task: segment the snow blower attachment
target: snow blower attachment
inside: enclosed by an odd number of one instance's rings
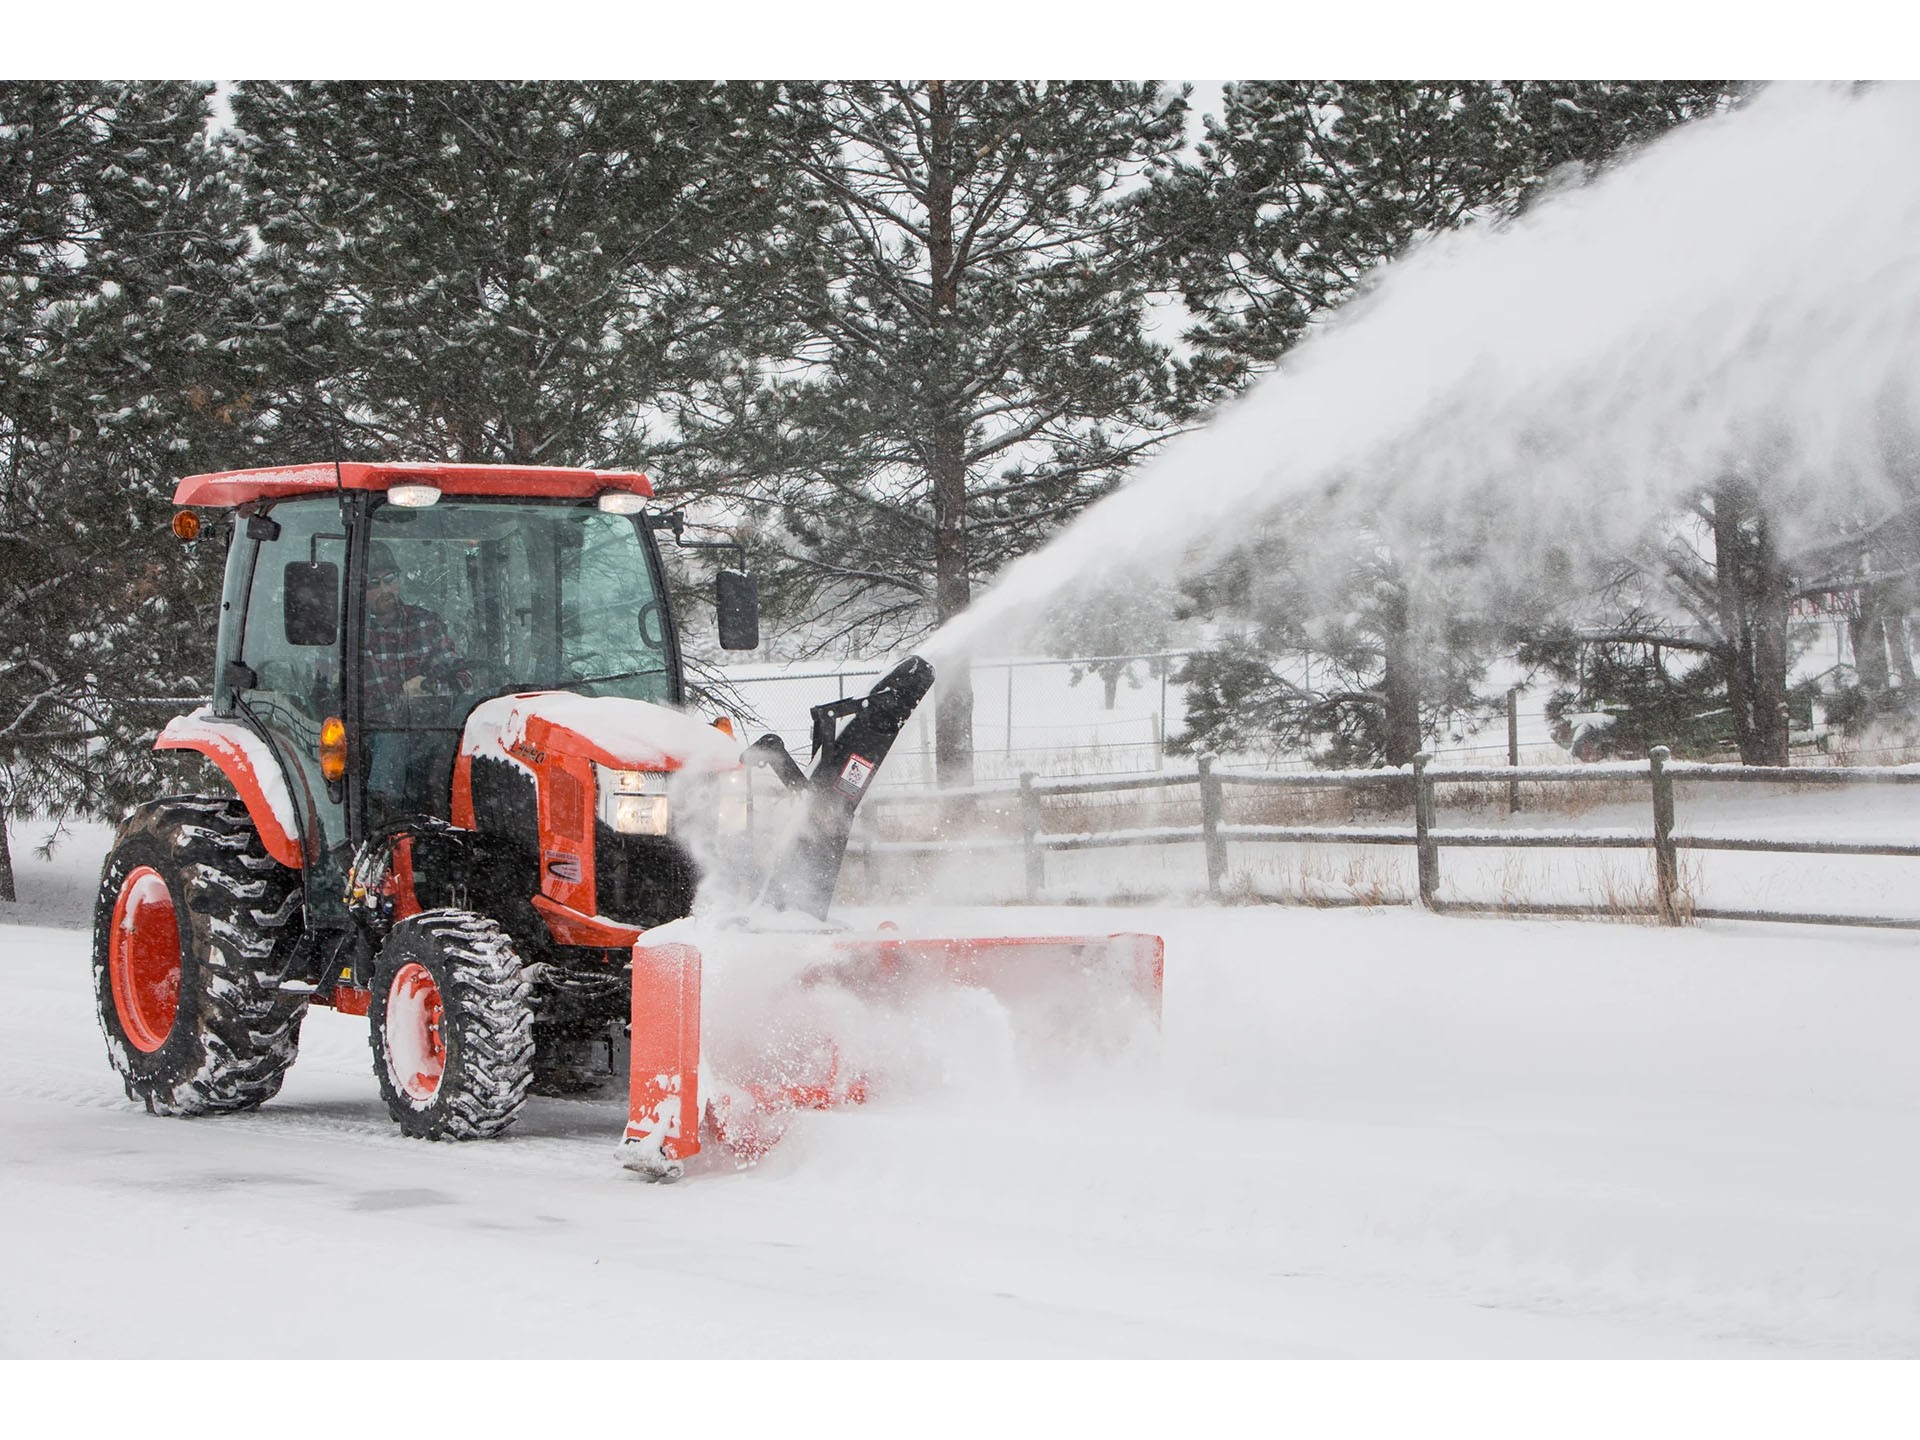
[[[1095,1041],[1116,1008],[1159,1023],[1163,944],[1157,936],[939,938],[904,934],[890,926],[870,935],[832,934],[767,917],[759,927],[720,928],[683,920],[648,933],[634,946],[629,1120],[623,1149],[626,1166],[653,1179],[678,1179],[685,1161],[701,1149],[701,1129],[745,1159],[755,1158],[776,1141],[792,1113],[865,1102],[875,1080],[864,1058],[833,1030],[836,1017],[872,1038],[876,1017],[907,1022],[928,997],[957,985],[985,993],[1049,1041]],[[761,899],[775,908],[826,920],[855,812],[896,737],[934,680],[930,665],[913,656],[882,678],[869,694],[812,708],[813,770],[803,773],[774,735],[762,736],[745,757],[774,769],[805,806],[777,859]],[[702,1051],[702,998],[715,980],[735,1001],[733,1054],[707,1058]]]
[[[155,748],[198,752],[223,775],[228,792],[158,798],[127,816],[108,858],[95,908],[94,994],[110,1060],[131,1098],[160,1114],[210,1114],[255,1108],[279,1090],[311,1006],[366,1018],[379,1094],[403,1134],[438,1140],[490,1139],[514,1125],[529,1094],[579,1094],[613,1078],[630,1030],[630,1115],[622,1155],[644,1174],[673,1177],[707,1134],[743,1156],[759,1153],[796,1111],[861,1101],[902,1071],[902,1037],[944,1004],[999,1007],[1023,1036],[1098,1040],[1109,1013],[1158,1017],[1159,942],[1151,937],[1008,939],[839,934],[826,920],[857,806],[934,675],[923,659],[907,659],[864,696],[816,707],[808,771],[769,736],[743,751],[730,727],[693,717],[658,531],[695,550],[733,547],[684,539],[682,516],[650,509],[651,483],[641,474],[540,467],[341,462],[192,476],[179,482],[175,504],[226,512],[227,565],[209,704],[166,725]],[[793,822],[763,879],[756,878],[750,765],[768,765],[791,791]],[[749,649],[758,639],[752,579],[725,571],[716,592],[721,645]],[[183,509],[173,533],[200,544],[211,527]],[[746,924],[690,918],[697,893],[704,912],[736,909]]]
[[[634,951],[630,1107],[622,1163],[650,1179],[675,1180],[706,1140],[716,1141],[744,1162],[766,1153],[797,1113],[865,1103],[913,1038],[945,1019],[976,1023],[985,1017],[1016,1046],[1110,1057],[1159,1027],[1163,960],[1161,937],[1139,933],[1052,937],[924,937],[886,930],[860,935],[698,930],[687,920],[642,939]],[[729,1034],[725,1049],[711,1055],[702,1049],[702,1004],[728,1006]],[[956,1011],[950,1003],[960,993],[978,996],[984,1004]]]

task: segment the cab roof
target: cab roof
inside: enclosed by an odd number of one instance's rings
[[[554,467],[406,462],[384,463],[342,462],[337,466],[331,461],[188,476],[178,482],[173,503],[182,506],[227,507],[330,491],[335,489],[382,490],[399,483],[430,483],[448,494],[537,498],[589,498],[611,488],[652,497],[651,483],[643,473]]]

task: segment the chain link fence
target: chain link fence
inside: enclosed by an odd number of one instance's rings
[[[1166,741],[1183,727],[1186,691],[1171,678],[1185,657],[1185,651],[1134,656],[977,660],[972,667],[975,783],[1016,782],[1023,771],[1054,776],[1131,775],[1192,765],[1167,753]],[[742,703],[751,736],[775,732],[804,763],[810,743],[809,707],[866,692],[884,671],[877,667],[843,668],[733,667],[725,674]],[[890,787],[934,785],[934,700],[920,706],[894,747],[878,782]]]
[[[1194,759],[1169,753],[1168,744],[1185,730],[1187,688],[1174,679],[1190,651],[1168,651],[1141,655],[1064,658],[1002,658],[976,661],[973,668],[974,772],[975,784],[1016,783],[1023,772],[1049,778],[1128,776],[1194,769]],[[1457,717],[1456,725],[1427,745],[1437,764],[1561,764],[1580,725],[1604,730],[1605,716],[1576,716],[1557,742],[1543,695],[1522,691],[1475,714]],[[753,736],[772,730],[804,762],[810,742],[809,707],[866,692],[883,671],[878,666],[734,667],[725,671]],[[921,705],[893,750],[878,782],[888,788],[934,786],[934,702]],[[1238,768],[1285,772],[1313,769],[1307,758],[1245,753],[1218,757]]]
[[[1016,783],[1023,772],[1051,780],[1194,770],[1193,758],[1169,754],[1167,746],[1185,730],[1187,688],[1174,679],[1192,651],[1170,650],[1147,654],[1061,658],[999,658],[977,660],[973,667],[975,784]],[[1541,681],[1499,693],[1479,711],[1454,716],[1424,747],[1440,766],[1555,765],[1573,759],[1644,758],[1644,747],[1610,743],[1606,733],[1617,718],[1603,711],[1569,713],[1560,724],[1544,710],[1552,682]],[[883,671],[878,665],[729,667],[725,673],[748,708],[753,734],[775,731],[804,762],[809,743],[809,706],[865,692]],[[1896,765],[1920,761],[1920,725],[1890,721],[1847,733],[1828,730],[1824,700],[1793,723],[1791,763],[1809,766]],[[1793,626],[1795,681],[1813,679],[1825,692],[1852,681],[1859,661],[1845,614],[1797,610]],[[926,703],[913,717],[878,779],[886,788],[934,786],[934,704]],[[1217,760],[1236,769],[1284,773],[1314,768],[1306,757],[1247,752],[1218,755]],[[1892,664],[1890,680],[1898,693],[1909,691],[1902,665]],[[1316,677],[1304,664],[1298,682],[1310,690]]]

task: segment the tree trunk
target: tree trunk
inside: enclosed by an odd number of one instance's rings
[[[17,900],[11,857],[7,821],[4,810],[0,810],[0,901],[13,902]]]
[[[1883,612],[1882,622],[1894,680],[1908,695],[1909,702],[1916,678],[1904,610],[1890,608]]]
[[[1716,484],[1712,501],[1718,593],[1730,705],[1743,764],[1785,766],[1789,757],[1789,721],[1786,696],[1788,660],[1787,630],[1790,601],[1788,577],[1753,481],[1729,475]]]
[[[1381,689],[1384,699],[1384,757],[1388,765],[1399,766],[1410,764],[1421,748],[1422,735],[1419,708],[1419,690],[1404,597],[1399,597],[1386,608],[1383,641],[1383,674]]]
[[[1854,654],[1856,676],[1861,689],[1878,701],[1889,689],[1890,675],[1883,617],[1876,588],[1870,585],[1861,585],[1857,590],[1859,613],[1848,620],[1848,638]]]
[[[952,124],[943,81],[929,82],[929,144],[928,167],[929,259],[931,275],[930,326],[934,333],[935,373],[931,392],[930,481],[935,530],[936,618],[943,625],[966,609],[971,599],[966,514],[965,424],[948,327],[957,299],[953,228],[954,182]],[[943,787],[973,784],[972,689],[970,663],[959,658],[944,665],[938,677],[935,746],[938,778]]]

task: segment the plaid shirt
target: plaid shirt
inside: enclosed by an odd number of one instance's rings
[[[366,616],[364,685],[369,712],[373,718],[398,718],[405,709],[404,685],[414,675],[464,688],[472,684],[463,660],[454,647],[444,622],[430,610],[398,601],[393,612],[385,617],[370,609]]]

